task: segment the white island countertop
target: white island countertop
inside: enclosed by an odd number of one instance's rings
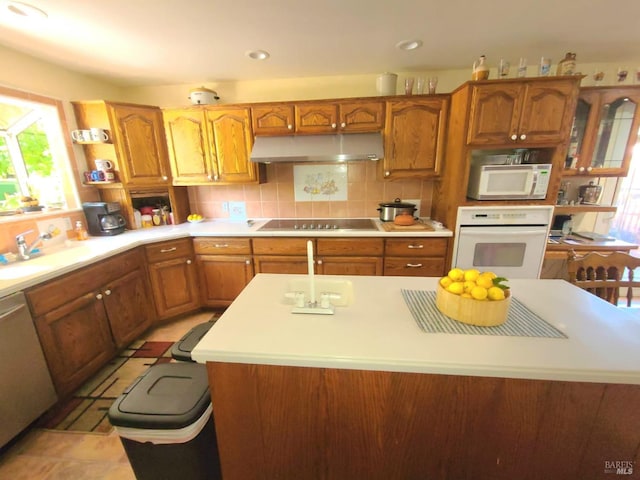
[[[415,277],[324,277],[352,281],[354,294],[351,306],[335,307],[335,315],[291,314],[292,306],[284,296],[291,281],[305,279],[304,275],[258,274],[193,350],[192,357],[201,364],[207,361],[292,366],[354,369],[548,380],[640,384],[640,319],[637,314],[617,308],[563,280],[510,280],[511,294],[540,317],[564,333],[569,338],[552,338],[425,333],[417,325],[403,299],[400,289],[435,290],[439,279]]]

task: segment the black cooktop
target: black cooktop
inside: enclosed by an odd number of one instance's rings
[[[307,230],[311,231],[334,230],[379,230],[370,218],[349,218],[347,219],[275,219],[271,220],[257,230],[262,231],[290,231]]]

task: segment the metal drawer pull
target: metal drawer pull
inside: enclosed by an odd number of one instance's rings
[[[411,249],[422,249],[423,247],[423,245],[422,244],[418,245],[415,245],[412,244],[408,245],[408,248]]]
[[[103,297],[103,295],[99,293],[100,294],[97,294],[95,298],[99,300],[101,300]]]
[[[108,296],[112,293],[110,289],[106,289],[108,290],[105,290],[104,294],[107,296]]]
[[[217,248],[227,248],[230,246],[227,244],[215,244],[214,247]]]
[[[420,263],[418,264],[409,264],[409,263],[405,265],[407,266],[405,267],[410,268],[420,268],[424,265]]]
[[[163,253],[167,253],[172,252],[177,250],[177,247],[173,247],[171,248],[165,249],[161,249],[160,252]]]
[[[189,258],[186,262],[186,264],[190,265],[192,262]]]

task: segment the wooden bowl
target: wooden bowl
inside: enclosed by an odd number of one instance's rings
[[[462,297],[448,291],[440,285],[438,285],[436,296],[436,306],[442,313],[451,318],[461,322],[478,326],[496,326],[502,324],[507,320],[507,316],[511,300],[510,290],[505,291],[506,297],[504,300],[494,301],[479,301],[474,299]]]

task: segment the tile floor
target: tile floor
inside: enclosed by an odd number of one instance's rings
[[[24,433],[9,449],[0,455],[0,479],[27,480],[135,480],[135,476],[131,468],[117,433],[113,430],[110,434],[66,432],[34,428]],[[187,316],[154,328],[141,337],[141,340],[163,341],[177,341],[195,325],[209,320],[213,312],[204,311],[193,315]]]

